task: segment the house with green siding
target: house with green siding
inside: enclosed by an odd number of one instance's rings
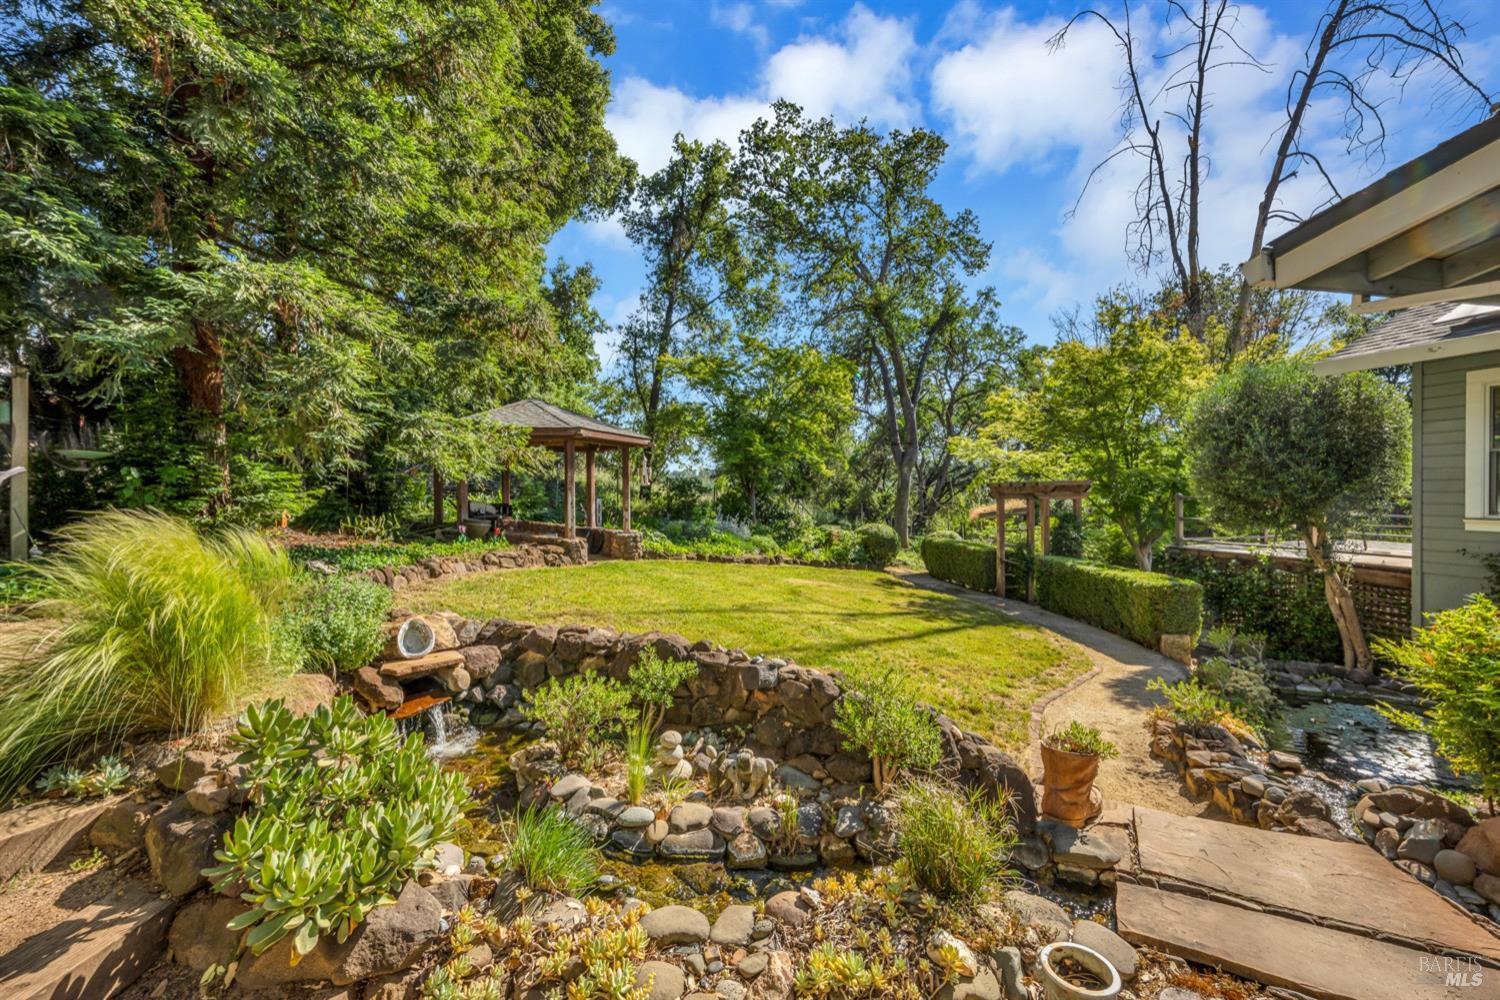
[[[1390,319],[1344,349],[1314,364],[1325,375],[1402,366],[1410,368],[1413,412],[1412,617],[1454,606],[1489,584],[1484,556],[1500,554],[1500,117],[1492,116],[1340,201],[1273,240],[1241,268],[1249,282],[1259,286],[1349,293],[1357,313],[1392,313]]]

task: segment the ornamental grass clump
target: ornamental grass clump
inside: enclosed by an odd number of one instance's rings
[[[932,713],[918,703],[909,683],[894,668],[883,668],[849,680],[849,690],[836,704],[834,726],[843,736],[843,749],[862,751],[872,758],[875,791],[883,793],[901,771],[932,769],[941,759],[941,732]]]
[[[508,867],[519,874],[531,889],[576,895],[591,887],[597,880],[599,872],[598,852],[588,831],[563,811],[555,807],[541,810],[526,810],[517,814],[508,845],[506,860]]]
[[[586,765],[596,759],[601,749],[600,743],[606,732],[633,718],[630,691],[622,685],[595,672],[549,681],[531,693],[527,713],[546,729],[548,736],[558,744],[560,754],[568,763]]]
[[[1005,879],[1016,836],[1003,803],[978,791],[965,792],[940,781],[925,780],[908,783],[899,797],[899,825],[900,869],[917,887],[939,898],[962,904],[974,904],[984,901]]]
[[[433,846],[451,836],[469,795],[462,775],[446,772],[428,755],[420,735],[403,739],[385,714],[364,715],[347,695],[305,717],[298,718],[278,700],[247,709],[231,739],[245,768],[250,808],[240,816],[214,856],[220,864],[205,871],[217,892],[243,882],[241,897],[252,907],[227,925],[233,930],[249,930],[242,944],[257,956],[290,933],[293,965],[314,948],[322,934],[332,934],[341,944],[375,907],[393,903],[403,883],[435,863]]]
[[[159,514],[111,511],[91,514],[62,531],[56,554],[38,565],[36,614],[53,625],[43,636],[19,631],[0,640],[0,799],[13,794],[49,764],[140,733],[188,733],[229,712],[271,676],[293,672],[303,658],[295,639],[277,623],[300,589],[298,574],[284,553],[252,533],[237,531],[202,536],[185,521]]]
[[[1481,791],[1492,811],[1500,797],[1500,609],[1485,595],[1474,595],[1463,606],[1433,614],[1426,626],[1415,630],[1408,641],[1376,640],[1376,653],[1394,662],[1402,676],[1418,687],[1430,705],[1423,716],[1382,705],[1378,710],[1397,724],[1431,734],[1439,752],[1459,773],[1477,776]]]

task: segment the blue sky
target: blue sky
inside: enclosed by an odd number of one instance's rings
[[[1049,52],[1045,41],[1080,4],[1039,0],[1002,5],[966,0],[844,2],[840,0],[607,0],[600,10],[616,29],[617,53],[608,60],[614,95],[607,120],[623,151],[649,172],[664,164],[674,134],[729,141],[781,96],[847,122],[865,118],[880,128],[923,126],[943,134],[951,148],[935,193],[952,210],[972,208],[994,248],[989,271],[979,280],[998,289],[1004,318],[1039,343],[1053,339],[1051,316],[1119,282],[1155,284],[1127,260],[1124,235],[1139,167],[1125,158],[1099,176],[1078,202],[1087,173],[1117,141],[1119,55],[1102,29],[1086,24],[1060,52]],[[1323,4],[1310,0],[1241,4],[1235,34],[1269,69],[1225,68],[1212,83],[1207,149],[1212,162],[1204,199],[1204,263],[1238,262],[1247,255],[1254,213],[1265,179],[1283,95]],[[1392,136],[1383,163],[1347,155],[1333,106],[1319,106],[1311,124],[1313,144],[1345,194],[1478,119],[1472,105],[1462,115],[1434,103],[1435,81],[1418,77],[1402,93],[1385,92],[1382,110]],[[617,223],[571,223],[552,241],[551,253],[574,263],[592,261],[604,281],[594,304],[614,324],[627,317],[643,284],[640,263]],[[1486,55],[1500,47],[1500,5],[1481,0],[1449,0],[1443,9],[1471,27],[1464,50],[1469,71],[1492,93],[1500,89],[1500,71]],[[1136,3],[1137,29],[1161,52],[1175,47],[1162,24],[1163,0]],[[1283,207],[1306,214],[1328,197],[1327,188],[1309,177],[1285,185]],[[608,339],[598,345],[607,369],[614,349]]]

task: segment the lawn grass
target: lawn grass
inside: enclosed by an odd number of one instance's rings
[[[629,631],[662,630],[770,656],[786,657],[806,666],[857,672],[863,667],[895,663],[905,669],[924,700],[950,715],[965,729],[981,733],[1013,753],[1026,746],[1030,707],[1042,694],[1066,684],[1086,668],[1084,657],[1041,630],[1006,619],[991,609],[963,599],[920,589],[882,572],[666,561],[648,561],[478,574],[401,591],[396,603],[422,612],[449,610],[475,618],[502,617],[539,623],[585,623]]]

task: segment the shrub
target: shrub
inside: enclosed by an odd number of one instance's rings
[[[1202,662],[1197,669],[1196,678],[1201,685],[1219,694],[1227,703],[1235,716],[1262,732],[1280,726],[1281,702],[1267,680],[1263,669],[1252,661],[1236,661],[1223,657],[1210,657]]]
[[[875,790],[882,793],[902,769],[932,769],[941,758],[941,732],[931,712],[918,704],[910,686],[895,668],[885,668],[851,680],[844,695],[836,704],[834,726],[844,737],[844,749],[864,751],[872,758]]]
[[[1168,685],[1163,678],[1156,677],[1148,685],[1148,689],[1160,693],[1166,698],[1170,715],[1178,722],[1193,730],[1201,731],[1211,726],[1219,725],[1233,718],[1231,707],[1221,695],[1191,679]]]
[[[577,895],[594,884],[598,876],[598,853],[587,830],[561,810],[555,807],[542,810],[525,810],[517,814],[506,854],[506,864],[520,875],[532,889]]]
[[[598,674],[590,673],[549,681],[530,694],[529,714],[542,725],[556,742],[564,759],[579,764],[597,753],[597,744],[607,727],[627,719],[630,714],[631,693],[622,685]]]
[[[1275,658],[1330,662],[1340,659],[1341,648],[1337,626],[1330,615],[1321,576],[1315,573],[1297,573],[1275,566],[1268,556],[1260,556],[1253,562],[1237,560],[1226,562],[1169,549],[1158,565],[1163,573],[1199,582],[1203,589],[1205,613],[1214,621],[1238,628],[1250,626],[1265,634],[1265,651]]]
[[[882,567],[889,565],[900,551],[900,544],[897,534],[891,526],[881,523],[867,523],[857,530],[866,561],[875,566]]]
[[[1186,634],[1196,637],[1202,626],[1202,589],[1195,583],[1160,574],[1116,567],[1108,567],[1059,556],[1042,556],[1037,558],[1037,602],[1046,609],[1092,624],[1156,650],[1163,634]]]
[[[1381,712],[1402,726],[1426,731],[1435,739],[1438,751],[1458,772],[1478,776],[1483,794],[1492,806],[1500,796],[1500,611],[1487,596],[1475,594],[1463,606],[1430,615],[1429,624],[1416,630],[1405,642],[1377,641],[1377,651],[1396,663],[1401,673],[1420,689],[1430,704],[1425,717],[1383,706]]]
[[[309,953],[324,932],[343,942],[373,908],[391,903],[404,882],[433,863],[432,846],[451,835],[469,794],[462,775],[444,772],[428,755],[419,735],[404,741],[384,714],[365,716],[347,695],[299,719],[278,700],[246,710],[232,739],[247,770],[252,807],[238,819],[214,857],[221,863],[205,871],[219,892],[243,882],[241,897],[253,907],[229,923],[230,930],[249,930],[244,943],[257,956],[289,933],[297,957]]]
[[[423,541],[358,543],[340,546],[296,545],[289,549],[290,556],[299,563],[317,560],[349,573],[359,572],[384,566],[401,567],[411,565],[430,557],[473,557],[493,549],[506,549],[510,545],[503,537],[446,541]]]
[[[38,614],[57,623],[40,641],[24,631],[6,637],[0,656],[0,799],[13,793],[47,764],[98,743],[144,733],[192,731],[232,709],[270,674],[291,672],[300,662],[300,652],[288,647],[271,627],[297,589],[295,571],[285,554],[254,535],[234,531],[202,537],[185,521],[158,514],[107,512],[92,514],[62,532],[56,554],[37,566],[41,594]]]
[[[308,665],[335,672],[351,672],[368,663],[380,652],[384,642],[380,627],[391,604],[392,592],[387,588],[361,577],[324,576],[313,582],[288,614],[289,624],[296,632]]]
[[[685,660],[666,660],[660,657],[653,647],[647,646],[642,650],[636,663],[630,668],[627,685],[631,696],[640,705],[642,718],[647,724],[648,731],[655,731],[672,704],[674,693],[680,685],[698,673],[698,663]]]
[[[921,551],[923,563],[928,573],[936,578],[975,590],[994,593],[996,584],[995,545],[986,543],[944,539],[931,535],[922,540]]]
[[[748,540],[751,546],[763,554],[774,555],[780,552],[780,547],[774,538],[766,534],[752,534]]]
[[[934,780],[909,783],[901,795],[898,825],[902,869],[918,887],[940,898],[970,904],[982,901],[1007,876],[1009,859],[1016,840],[1003,803],[978,791],[967,793]]]
[[[1105,759],[1113,759],[1118,757],[1118,749],[1115,744],[1105,739],[1098,729],[1084,724],[1077,720],[1072,720],[1065,727],[1055,730],[1046,737],[1045,741],[1049,746],[1066,752]]]

